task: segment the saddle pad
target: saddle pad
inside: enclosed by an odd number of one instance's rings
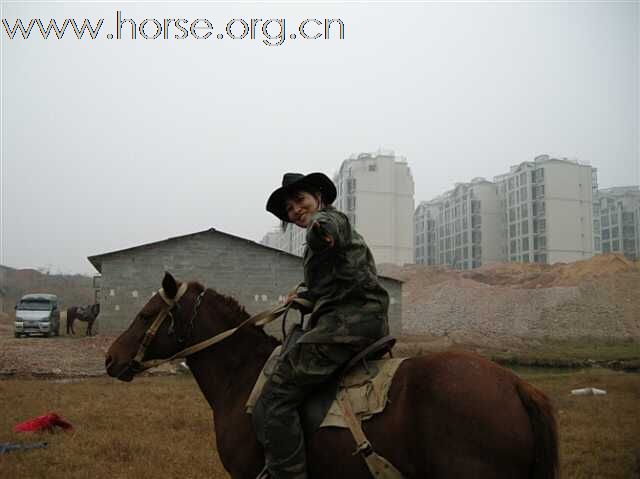
[[[368,371],[361,364],[351,370],[340,382],[340,388],[346,388],[355,414],[361,420],[366,420],[383,411],[387,403],[389,389],[393,378],[399,366],[407,358],[394,358],[371,361],[367,361]],[[265,372],[280,353],[280,346],[274,351],[266,363],[246,403],[246,411],[251,414],[260,395],[268,376]],[[343,416],[340,404],[334,399],[319,427],[335,427],[348,428]]]

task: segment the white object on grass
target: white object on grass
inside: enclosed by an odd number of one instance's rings
[[[573,395],[582,395],[586,396],[595,395],[605,395],[607,394],[606,390],[599,389],[591,387],[586,388],[576,389],[575,389],[571,391],[572,396]]]

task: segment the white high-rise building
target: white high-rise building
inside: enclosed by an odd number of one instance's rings
[[[594,246],[597,252],[606,253],[614,252],[623,254],[628,258],[635,261],[640,258],[640,186],[627,186],[625,187],[615,187],[598,190],[594,202]]]
[[[299,227],[289,222],[284,232],[279,225],[265,235],[260,242],[261,244],[275,248],[298,256],[302,256],[304,252],[306,230]]]
[[[379,151],[373,154],[365,153],[355,155],[344,161],[334,179],[338,193],[335,204],[336,208],[346,213],[354,227],[364,238],[372,252],[377,263],[393,263],[397,264],[412,263],[414,255],[413,229],[414,195],[414,184],[412,174],[405,158],[396,156],[392,151]]]
[[[541,155],[530,162],[524,162],[511,167],[508,173],[495,177],[493,183],[480,178],[464,184],[459,184],[452,190],[430,201],[421,203],[415,213],[416,246],[415,257],[417,263],[446,265],[459,269],[474,268],[491,261],[508,261],[548,263],[577,261],[591,257],[594,253],[594,240],[593,193],[597,188],[596,170],[590,166],[573,161]]]
[[[458,183],[454,189],[428,202],[422,202],[415,211],[416,249],[416,263],[447,265],[456,269],[469,269],[477,267],[484,263],[499,261],[501,257],[500,224],[502,216],[495,184],[482,178],[475,178],[469,183]]]
[[[497,185],[503,211],[504,229],[503,257],[508,261],[537,262],[544,263],[569,262],[587,259],[593,256],[593,191],[596,184],[596,172],[590,165],[582,164],[572,160],[551,158],[547,155],[540,155],[531,162],[524,162],[511,167],[510,172],[493,178]]]

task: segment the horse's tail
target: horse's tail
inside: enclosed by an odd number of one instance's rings
[[[550,400],[544,393],[523,381],[519,381],[517,385],[517,391],[529,417],[533,433],[534,445],[534,461],[530,475],[530,479],[556,479],[559,475],[558,438],[556,421],[553,408]]]

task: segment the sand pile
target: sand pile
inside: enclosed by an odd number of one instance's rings
[[[410,334],[429,334],[437,336],[466,335],[484,336],[488,338],[547,337],[567,338],[584,337],[619,338],[640,337],[640,267],[620,255],[600,255],[589,260],[566,264],[545,265],[513,263],[499,263],[487,265],[471,271],[460,272],[441,267],[409,265],[403,267],[380,265],[380,273],[403,281],[403,330]]]

